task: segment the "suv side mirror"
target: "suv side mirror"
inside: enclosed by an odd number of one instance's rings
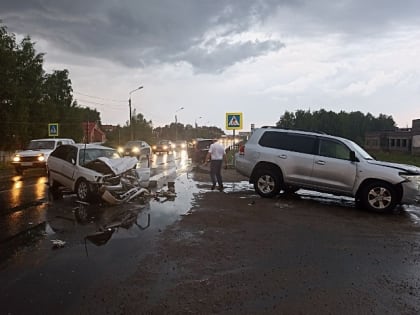
[[[356,156],[354,151],[350,151],[349,158],[350,156],[350,161],[354,162],[358,162],[358,160]]]

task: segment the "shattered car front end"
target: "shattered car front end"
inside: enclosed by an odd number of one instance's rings
[[[97,159],[86,164],[85,167],[96,172],[101,175],[95,176],[95,180],[89,182],[92,190],[97,192],[101,197],[104,200],[111,204],[115,204],[128,201],[148,190],[145,188],[149,186],[150,172],[150,168],[135,168],[138,161],[135,157],[126,157],[118,159],[110,159],[103,157]]]
[[[126,188],[120,185],[125,182],[133,182],[132,178],[136,178],[134,185],[140,187],[140,185],[147,185],[149,179],[146,175],[150,174],[150,170],[142,171],[146,174],[140,179],[137,175],[138,171],[133,171],[139,166],[137,158],[133,157],[121,157],[115,149],[95,144],[74,144],[70,145],[62,145],[52,152],[47,162],[48,176],[48,181],[51,193],[59,198],[62,194],[62,188],[69,190],[75,193],[80,201],[87,202],[99,198],[105,187],[119,187]]]

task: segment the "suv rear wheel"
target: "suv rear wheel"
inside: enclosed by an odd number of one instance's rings
[[[392,211],[395,207],[397,203],[397,196],[396,189],[391,185],[385,182],[379,181],[375,181],[370,183],[363,187],[360,197],[361,202],[366,209],[377,212],[388,212]]]
[[[267,198],[271,198],[279,194],[282,185],[281,176],[275,170],[271,169],[261,169],[257,171],[255,178],[254,185],[255,191],[262,197]]]

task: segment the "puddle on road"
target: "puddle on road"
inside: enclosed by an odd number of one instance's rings
[[[195,204],[195,197],[206,193],[221,193],[216,190],[211,192],[211,182],[195,182],[187,171],[177,177],[159,177],[159,181],[174,180],[176,197],[157,197],[138,199],[117,206],[99,205],[87,205],[76,202],[74,195],[69,195],[61,200],[49,202],[46,211],[44,238],[44,245],[38,246],[46,251],[51,251],[52,245],[52,240],[61,240],[66,244],[59,250],[84,253],[87,258],[95,255],[99,257],[110,256],[103,251],[111,253],[115,252],[124,257],[129,252],[138,253],[144,250],[151,250],[149,244],[165,227],[190,214]],[[303,190],[299,190],[294,198],[305,200],[310,200],[332,206],[354,207],[354,199]],[[254,191],[252,186],[246,181],[239,182],[225,182],[224,193],[240,193],[239,198],[245,198],[250,199],[250,205],[260,198]],[[405,207],[403,213],[411,222],[417,225],[420,221],[420,208],[415,206]],[[281,208],[284,208],[283,200],[289,203],[288,197],[281,196],[273,202]],[[165,191],[168,187],[164,185],[158,190]]]
[[[72,208],[68,206],[69,200],[55,201],[50,205],[47,214],[48,234],[54,238],[60,237],[66,242],[67,246],[76,245],[82,240],[87,241],[95,245],[102,246],[113,241],[118,242],[122,239],[141,238],[146,230],[151,234],[162,231],[168,225],[179,219],[181,215],[187,213],[192,206],[194,194],[199,192],[194,183],[189,180],[184,173],[176,179],[174,183],[176,196],[168,196],[158,193],[168,191],[166,185],[150,197],[135,199],[130,202],[114,206],[102,205],[89,205],[76,202]]]

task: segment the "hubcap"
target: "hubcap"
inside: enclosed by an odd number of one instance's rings
[[[368,194],[368,201],[370,205],[371,206],[376,209],[383,209],[387,208],[390,204],[392,200],[392,196],[389,190],[383,187],[378,187],[371,189]]]
[[[78,190],[78,194],[80,199],[85,200],[87,198],[88,190],[87,184],[85,182],[81,182],[79,185]]]
[[[261,176],[258,180],[258,187],[261,192],[266,193],[270,193],[273,191],[275,184],[274,180],[271,176],[267,175],[263,175],[265,176]]]

